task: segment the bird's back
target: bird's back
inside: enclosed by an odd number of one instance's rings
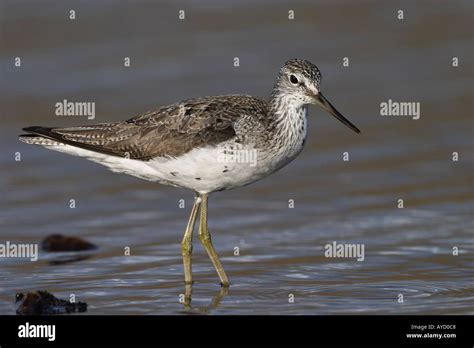
[[[198,147],[217,144],[223,142],[252,129],[267,118],[268,108],[267,102],[261,99],[246,95],[225,95],[191,99],[159,108],[142,114],[123,122],[108,123],[64,128],[30,127],[23,129],[31,134],[20,136],[21,141],[41,145],[45,138],[61,143],[109,155],[141,160],[148,160],[158,157],[176,157],[184,154]]]

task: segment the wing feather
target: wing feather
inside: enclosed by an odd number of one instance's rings
[[[107,123],[86,126],[63,128],[30,127],[23,129],[31,134],[35,134],[67,144],[106,154],[141,160],[148,160],[155,157],[174,157],[179,156],[195,148],[220,143],[236,136],[236,125],[241,118],[253,115],[267,115],[267,105],[265,101],[253,97],[241,95],[229,96],[207,97],[187,100],[147,112],[123,122]]]

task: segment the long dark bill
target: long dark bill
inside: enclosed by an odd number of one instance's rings
[[[316,100],[320,106],[331,114],[341,122],[352,130],[357,133],[360,133],[360,130],[340,113],[337,110],[320,92],[315,96]]]

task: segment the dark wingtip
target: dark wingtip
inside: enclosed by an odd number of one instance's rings
[[[52,131],[52,128],[37,126],[29,126],[31,127],[27,127],[23,128],[23,131],[33,134],[43,136],[54,138],[54,137],[51,131]]]
[[[48,138],[55,140],[56,140],[51,131],[53,129],[51,128],[44,127],[38,126],[29,126],[31,127],[26,127],[21,129],[29,134],[23,134],[19,135],[20,142],[26,140],[30,138],[36,137],[38,136]]]
[[[26,127],[21,129],[26,132],[35,133],[41,129],[45,127],[35,126],[29,126],[31,127]]]

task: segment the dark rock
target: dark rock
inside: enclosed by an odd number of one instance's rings
[[[65,236],[58,234],[54,234],[46,237],[42,242],[41,246],[44,251],[54,252],[71,251],[79,251],[95,249],[97,248],[95,245],[77,237],[71,237]]]
[[[65,314],[76,312],[87,312],[87,303],[82,302],[72,303],[68,301],[56,298],[54,295],[46,291],[36,291],[34,292],[29,292],[25,295],[22,293],[16,293],[16,299],[17,309],[16,311],[17,315],[42,315]]]

